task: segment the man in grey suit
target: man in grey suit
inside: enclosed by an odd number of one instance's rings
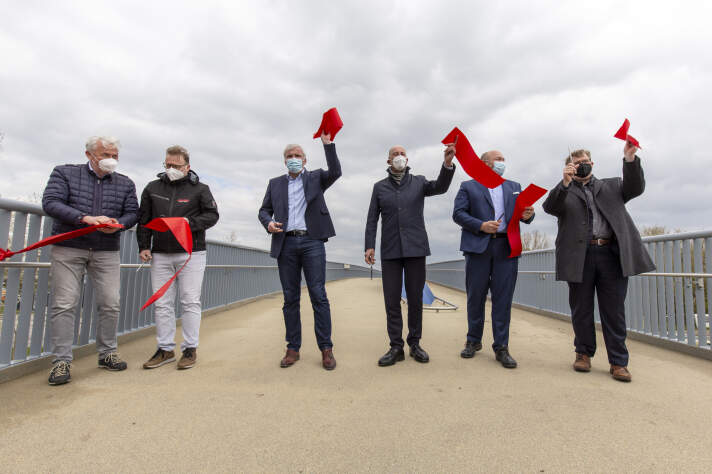
[[[627,141],[624,148],[623,178],[597,179],[592,173],[593,162],[589,150],[577,150],[567,157],[562,181],[552,189],[543,205],[544,210],[558,218],[558,234],[556,240],[556,280],[568,281],[576,357],[573,367],[578,372],[590,372],[592,358],[596,349],[594,314],[594,291],[597,293],[603,334],[613,379],[629,382],[632,376],[627,368],[629,356],[625,343],[626,329],[624,304],[627,290],[628,277],[653,270],[655,267],[642,243],[639,233],[624,204],[645,192],[645,182],[640,158],[636,156],[637,148]]]

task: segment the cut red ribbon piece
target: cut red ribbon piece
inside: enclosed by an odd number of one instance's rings
[[[455,155],[465,172],[471,177],[483,185],[490,189],[495,188],[503,183],[504,179],[496,173],[479,158],[475,152],[466,136],[456,126],[441,142],[446,145],[455,143],[456,154]]]
[[[617,132],[615,133],[614,137],[630,143],[638,148],[642,148],[639,143],[637,139],[627,133],[630,127],[630,121],[626,118],[623,124]]]
[[[507,233],[511,251],[509,257],[510,258],[521,256],[522,249],[520,231],[520,220],[526,207],[530,207],[544,195],[547,193],[547,190],[531,183],[525,190],[520,193],[515,202],[515,206],[513,214],[507,226]]]
[[[155,218],[145,225],[146,228],[160,232],[170,231],[174,236],[178,242],[185,250],[188,254],[187,260],[169,280],[144,303],[140,310],[142,311],[164,295],[167,290],[190,260],[192,256],[193,241],[190,226],[187,220],[182,217],[171,217],[169,218]]]
[[[312,138],[319,138],[323,132],[330,135],[330,139],[333,140],[336,135],[343,126],[343,123],[336,108],[334,107],[325,112],[323,115],[322,121],[317,131]]]
[[[17,254],[26,252],[49,245],[67,240],[91,233],[101,228],[108,228],[106,227],[122,229],[124,225],[112,223],[106,223],[89,226],[65,233],[54,235],[41,240],[21,250],[15,251],[0,248],[0,261]]]

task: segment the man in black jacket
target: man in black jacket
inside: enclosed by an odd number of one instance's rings
[[[546,212],[557,217],[558,233],[556,240],[556,280],[568,281],[576,357],[573,367],[578,372],[589,372],[591,368],[590,358],[594,356],[596,348],[594,316],[594,290],[598,296],[601,324],[613,379],[627,382],[632,379],[627,367],[629,358],[626,344],[625,301],[629,276],[654,270],[654,265],[642,243],[639,233],[624,203],[644,193],[645,181],[640,159],[636,154],[637,148],[627,141],[624,148],[623,178],[597,179],[592,173],[593,162],[588,150],[577,150],[567,157],[562,181],[550,191],[543,207]]]
[[[59,385],[71,381],[72,344],[75,334],[75,316],[85,273],[91,278],[97,307],[96,346],[99,353],[99,367],[113,371],[122,371],[128,366],[117,354],[117,327],[120,310],[120,235],[115,228],[102,228],[95,232],[55,244],[51,251],[51,276],[52,298],[49,319],[51,350],[55,357],[48,381],[50,385]],[[43,209],[53,220],[52,234],[57,235],[93,225],[112,222],[122,224],[125,230],[131,228],[137,221],[138,207],[134,183],[130,178],[115,171],[119,163],[119,141],[113,137],[94,137],[87,139],[85,153],[89,163],[60,165],[54,168],[44,192],[42,201]]]
[[[139,213],[138,244],[141,259],[145,262],[151,261],[151,279],[154,293],[186,262],[187,254],[170,232],[156,232],[143,227],[155,217],[184,217],[190,225],[193,243],[192,258],[177,277],[182,309],[182,325],[183,341],[181,345],[182,356],[178,363],[178,369],[187,369],[193,367],[196,361],[201,315],[201,289],[206,260],[205,230],[215,225],[219,217],[217,206],[208,186],[200,182],[197,174],[190,169],[189,154],[185,147],[173,146],[166,149],[165,167],[166,171],[158,174],[158,179],[149,183],[142,193]],[[151,369],[175,361],[175,283],[155,303],[155,316],[158,347],[154,355],[142,366],[146,369]]]
[[[370,265],[375,264],[375,244],[378,219],[382,216],[381,247],[382,278],[388,330],[391,348],[378,362],[379,366],[390,366],[404,359],[404,342],[402,338],[403,321],[400,304],[401,286],[404,280],[408,304],[408,332],[407,342],[410,347],[410,356],[419,362],[425,363],[429,361],[428,353],[419,345],[422,333],[422,294],[425,282],[425,261],[430,252],[423,212],[425,197],[446,193],[456,170],[452,162],[455,151],[454,145],[449,145],[444,152],[444,162],[436,181],[430,181],[421,175],[411,176],[405,149],[401,146],[394,146],[389,151],[387,161],[389,166],[387,170],[388,176],[374,184],[367,219],[365,235],[365,262]]]

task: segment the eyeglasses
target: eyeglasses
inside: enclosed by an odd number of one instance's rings
[[[172,168],[175,169],[179,170],[185,167],[187,165],[185,164],[175,164],[163,163],[163,167],[166,169]]]

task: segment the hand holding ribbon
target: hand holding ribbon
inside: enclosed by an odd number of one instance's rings
[[[515,202],[515,206],[513,214],[508,224],[507,229],[508,239],[511,251],[508,258],[518,257],[522,251],[520,231],[520,221],[526,208],[531,206],[545,194],[547,190],[531,183],[525,190],[520,193]]]
[[[193,243],[191,230],[187,219],[182,217],[169,217],[167,218],[155,218],[145,225],[146,228],[160,232],[170,231],[184,250],[188,253],[188,257],[186,261],[170,279],[157,291],[147,300],[141,308],[141,311],[152,304],[157,300],[164,295],[167,290],[190,260],[192,256]]]
[[[448,146],[453,145],[455,148],[455,156],[465,172],[471,177],[485,186],[490,189],[495,188],[503,183],[504,179],[496,173],[479,158],[475,152],[466,136],[456,126],[441,142]]]
[[[0,248],[0,261],[17,254],[30,251],[42,247],[67,240],[94,232],[100,229],[108,228],[117,229],[123,229],[123,225],[116,223],[110,222],[108,223],[98,224],[81,228],[76,230],[61,234],[54,235],[41,240],[21,250],[15,251]]]

